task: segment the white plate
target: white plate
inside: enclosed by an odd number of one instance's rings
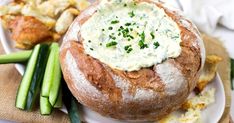
[[[215,94],[216,99],[215,103],[210,105],[209,107],[202,111],[202,116],[204,123],[214,123],[218,122],[222,115],[224,110],[225,104],[225,97],[223,85],[221,80],[218,73],[212,83],[208,85],[206,89],[212,88],[212,87],[216,88],[216,96]],[[110,123],[108,122],[117,123],[122,123],[125,121],[119,121],[108,118],[103,117],[96,113],[84,107],[83,108],[83,113],[81,113],[85,115],[82,116],[85,121],[95,123]],[[9,35],[10,35],[8,31],[4,30],[2,26],[0,24],[0,39],[2,43],[4,49],[6,53],[9,53],[19,51],[18,49],[14,48],[14,41],[11,40]],[[16,68],[19,72],[22,76],[23,75],[25,66],[21,64],[15,64]]]
[[[205,88],[207,89],[212,88],[216,88],[215,103],[212,104],[202,111],[202,118],[204,123],[217,123],[221,117],[223,113],[225,105],[225,95],[223,85],[221,80],[218,73],[212,83],[211,83]],[[121,121],[109,118],[104,117],[95,112],[94,112],[89,109],[85,107],[82,107],[82,113],[81,111],[82,117],[82,119],[88,122],[89,123],[126,123],[126,121]],[[1,22],[0,23],[0,40],[4,49],[7,54],[10,53],[19,51],[19,49],[16,49],[14,46],[14,41],[12,41],[10,37],[10,33],[2,27]],[[23,75],[25,67],[24,65],[20,64],[16,64],[15,66],[21,75]],[[65,108],[63,108],[62,111],[67,112]],[[0,4],[2,2],[1,0]]]

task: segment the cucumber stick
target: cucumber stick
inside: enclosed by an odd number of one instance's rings
[[[59,60],[59,45],[56,43],[52,43],[51,47],[50,48],[50,54],[48,59],[45,73],[42,86],[42,93],[41,91],[42,96],[47,97],[48,97],[50,102],[52,106],[54,106],[58,97],[61,80],[61,70]]]
[[[52,74],[54,71],[54,65],[53,65],[54,63],[55,51],[53,47],[54,47],[53,43],[50,47],[50,52],[47,63],[44,77],[42,85],[41,94],[41,95],[45,97],[49,97],[49,93],[50,89],[54,76],[52,76]]]
[[[32,110],[33,106],[34,108],[35,101],[39,94],[40,89],[43,78],[46,65],[47,61],[47,57],[49,49],[49,46],[45,44],[43,46],[42,44],[38,55],[38,56],[35,70],[33,76],[29,91],[27,97],[26,109],[28,110]]]
[[[54,108],[61,108],[63,104],[62,99],[62,90],[60,85],[59,93],[58,97],[54,106]]]
[[[0,64],[15,63],[23,62],[27,61],[30,57],[32,52],[32,50],[28,50],[30,51],[22,51],[14,53],[4,55],[0,55]]]
[[[49,96],[49,100],[51,104],[52,105],[54,106],[58,97],[60,88],[61,80],[61,69],[59,59],[59,47],[58,47],[54,50],[56,50],[55,54],[54,65],[55,65],[54,70],[54,76],[53,76],[54,78],[52,82],[52,87],[51,85]]]
[[[16,104],[15,104],[17,108],[21,109],[25,109],[26,104],[27,100],[27,97],[29,89],[32,79],[34,71],[36,67],[36,63],[38,58],[38,56],[40,49],[41,45],[39,44],[40,45],[36,45],[34,49],[28,62],[26,70],[24,74],[20,85],[18,89],[16,100]]]
[[[80,115],[79,112],[79,108],[77,102],[77,100],[73,96],[69,90],[64,80],[62,79],[63,80],[62,83],[63,94],[63,98],[62,98],[65,105],[67,109],[69,118],[71,122],[72,123],[81,123]]]
[[[49,101],[48,97],[43,97],[41,94],[40,99],[40,113],[43,115],[47,115],[51,114],[52,110],[52,107]]]
[[[71,121],[71,123],[81,123],[80,116],[79,118],[79,113],[78,108],[77,101],[72,95],[70,105],[71,105],[69,109],[68,110],[69,117]]]

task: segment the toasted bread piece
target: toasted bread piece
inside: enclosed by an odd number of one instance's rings
[[[186,110],[191,109],[197,109],[201,110],[206,108],[207,106],[215,101],[215,88],[212,88],[206,91],[203,91],[203,92],[196,96],[191,98],[184,102],[181,108],[182,109]]]
[[[215,74],[217,70],[217,66],[220,61],[222,61],[222,58],[216,55],[208,55],[206,58],[205,64],[203,69],[202,72],[201,77],[200,75],[199,80],[195,89],[196,92],[201,92],[210,81],[213,80],[214,76],[215,78]]]
[[[49,40],[54,39],[54,37],[57,37],[58,39],[58,36],[51,32],[46,25],[45,25],[40,21],[33,17],[29,16],[19,16],[7,23],[7,28],[8,28],[12,31],[12,35],[11,36],[14,41],[16,41],[16,47],[18,48],[25,49],[29,49],[33,47],[34,45],[39,43],[46,42]]]

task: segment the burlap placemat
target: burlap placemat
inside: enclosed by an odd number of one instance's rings
[[[33,123],[31,122],[40,123],[64,123],[69,122],[67,115],[62,112],[58,110],[56,110],[49,116],[41,116],[38,110],[37,111],[29,112],[22,111],[16,108],[15,107],[15,103],[16,91],[18,87],[21,77],[20,75],[15,68],[14,65],[0,65],[0,119],[5,119],[20,122],[28,122]],[[217,39],[209,37],[210,36],[203,35],[207,52],[207,54],[216,54],[222,57],[223,61],[219,64],[218,71],[224,84],[225,91],[226,97],[226,102],[225,111],[220,122],[221,123],[229,123],[230,119],[229,118],[229,114],[231,101],[230,97],[231,93],[230,88],[230,62],[229,57],[224,47],[223,46]],[[4,53],[2,46],[0,43],[0,54]]]
[[[214,54],[219,56],[223,59],[221,63],[219,63],[218,68],[218,72],[222,80],[225,90],[226,101],[225,110],[223,115],[220,121],[220,123],[227,123],[231,122],[230,119],[230,114],[231,100],[230,75],[230,59],[228,54],[226,50],[222,44],[218,39],[214,38],[211,37],[203,34],[202,36],[203,38],[206,50],[206,55]]]

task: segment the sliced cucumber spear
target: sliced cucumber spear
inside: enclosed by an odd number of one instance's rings
[[[63,101],[67,109],[69,118],[70,118],[71,123],[81,123],[80,115],[79,112],[79,108],[77,103],[78,103],[76,99],[73,96],[69,90],[64,80],[65,79],[61,79],[64,81],[62,81],[63,97]]]
[[[63,106],[62,97],[62,89],[60,85],[59,93],[58,97],[54,106],[54,108],[61,108]]]
[[[48,97],[43,97],[41,94],[40,99],[40,113],[43,115],[47,115],[51,114],[52,110],[52,107],[49,101]]]
[[[16,63],[23,62],[27,61],[30,57],[32,52],[32,50],[28,50],[30,51],[22,51],[14,53],[2,55],[0,55],[0,64]]]
[[[33,76],[32,80],[28,94],[27,99],[26,109],[31,111],[34,106],[36,98],[39,96],[39,92],[41,87],[41,85],[43,78],[46,65],[47,61],[48,52],[49,50],[49,46],[45,44],[43,45],[41,45],[41,46],[37,60],[36,66]]]
[[[55,52],[54,48],[55,46],[53,43],[50,47],[50,52],[47,63],[45,73],[43,80],[41,92],[41,95],[44,97],[49,97],[50,87],[51,89],[53,79],[54,77],[54,62]]]
[[[54,106],[58,97],[61,78],[61,70],[59,60],[59,45],[56,43],[52,43],[51,47],[50,48],[50,54],[48,59],[45,73],[42,86],[42,90],[41,95],[44,97],[48,97],[50,102],[52,106]]]
[[[61,69],[59,59],[59,47],[56,47],[55,51],[54,64],[55,65],[54,70],[54,80],[53,78],[51,89],[50,88],[49,100],[52,106],[54,106],[58,97],[60,88],[61,80]]]
[[[18,89],[16,100],[16,104],[15,104],[17,108],[21,109],[25,109],[26,104],[27,100],[27,96],[29,91],[29,89],[33,76],[34,71],[36,67],[36,63],[38,58],[38,56],[40,49],[41,45],[39,44],[40,45],[36,45],[28,62],[26,70],[24,74],[20,85]]]

